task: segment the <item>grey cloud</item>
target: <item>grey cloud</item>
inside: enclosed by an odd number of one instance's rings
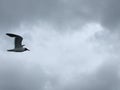
[[[27,21],[31,21],[38,20],[40,16],[40,19],[48,19],[50,18],[52,13],[56,12],[56,8],[59,12],[60,11],[59,8],[63,6],[60,5],[60,2],[57,0],[58,1],[54,0],[51,1],[47,0],[10,0],[12,1],[8,0],[0,0],[0,23],[1,27],[13,26],[18,25],[22,22]]]
[[[1,62],[0,66],[1,64],[0,69],[0,89],[3,90],[37,90],[41,89],[39,90],[44,90],[45,86],[46,83],[48,78],[49,78],[41,68],[39,65],[33,65],[33,64],[31,65],[26,62],[27,63],[17,60],[15,60],[11,58],[10,61],[6,60],[5,59],[0,61]]]
[[[85,73],[82,77],[79,76],[77,71],[80,68],[82,68],[81,65],[84,66],[85,65],[80,63],[84,62],[97,64],[96,59],[99,58],[101,59],[104,58],[104,55],[97,56],[98,52],[94,52],[94,50],[87,51],[88,46],[89,47],[88,43],[84,43],[84,39],[82,43],[79,43],[81,33],[79,36],[80,31],[72,40],[72,33],[70,36],[67,34],[62,35],[51,33],[55,31],[44,30],[47,28],[37,28],[37,32],[29,32],[29,30],[35,30],[35,28],[30,27],[27,29],[25,28],[21,29],[17,28],[17,33],[22,33],[26,30],[25,38],[30,39],[30,43],[33,44],[31,49],[32,55],[24,55],[27,53],[21,54],[16,54],[6,53],[1,51],[3,56],[6,60],[1,58],[0,65],[0,80],[1,78],[0,84],[0,88],[4,90],[18,90],[16,89],[25,90],[39,90],[37,89],[44,90],[119,90],[119,85],[120,81],[119,76],[119,65],[115,63],[108,64],[109,60],[107,63],[103,63],[96,71],[89,73],[91,74]],[[110,29],[115,28],[119,23],[119,15],[118,8],[119,10],[118,0],[0,0],[0,28],[5,28],[16,27],[23,23],[31,23],[33,24],[38,21],[44,22],[51,23],[57,26],[63,26],[73,24],[79,26],[79,23],[97,22]],[[62,64],[66,63],[72,70],[72,66],[77,73],[77,75],[72,73],[75,77],[72,83],[68,84],[64,82],[61,84],[60,80],[64,72],[65,72],[65,75],[69,75],[66,73],[70,68],[63,72],[62,69],[66,69],[66,65],[61,68]],[[110,46],[105,46],[105,42],[110,41],[109,45],[111,42],[115,51],[113,52],[117,56],[115,52],[119,52],[119,46],[115,49],[116,46],[113,44],[117,44],[118,39],[113,39],[106,37],[101,36],[97,40],[97,42],[100,42],[99,39],[103,39],[106,41],[99,45],[101,45],[99,49],[104,48],[110,48]],[[36,65],[36,59],[37,59],[39,64],[45,64],[45,67],[53,66],[55,69],[52,70],[55,72],[50,75],[46,74],[42,66]],[[0,38],[4,45],[5,46],[1,46],[1,50],[5,49],[6,51],[6,46],[12,41],[4,42],[5,38]],[[26,60],[24,60],[24,64],[20,64],[17,59],[22,58]],[[27,57],[30,61],[25,65]],[[48,86],[44,88],[47,82]],[[36,49],[37,45],[40,50]],[[14,58],[10,59],[9,55]],[[109,32],[108,36],[112,34]],[[58,60],[62,61],[60,64]],[[113,55],[109,54],[108,57]],[[34,36],[35,40],[32,40]],[[56,75],[57,72],[60,75]],[[85,37],[87,32],[85,32]],[[107,53],[105,49],[104,52]],[[74,65],[75,62],[78,63]],[[113,33],[111,37],[115,35],[113,35]],[[95,61],[91,59],[95,59]],[[47,27],[50,29],[52,28]],[[106,34],[103,35],[107,36]],[[49,74],[49,68],[48,71]],[[33,53],[32,51],[33,48]],[[85,56],[85,60],[84,59]]]
[[[101,19],[103,26],[108,27],[110,29],[118,28],[120,23],[120,11],[119,13],[120,7],[119,5],[120,1],[118,0],[107,0],[106,5],[104,7],[102,14],[102,19]]]
[[[83,23],[91,21],[95,21],[98,20],[98,16],[100,10],[101,12],[101,8],[100,8],[103,2],[103,0],[102,1],[96,0],[0,0],[0,26],[4,28],[7,27],[14,27],[19,24],[24,22],[31,23],[35,21],[37,21],[42,20],[47,22],[56,24],[61,26],[67,24],[65,25],[72,24]]]
[[[0,27],[3,28],[8,27],[6,28],[18,26],[22,23],[25,22],[29,23],[33,23],[37,21],[43,21],[47,22],[51,24],[52,23],[58,26],[62,26],[69,25],[69,26],[72,24],[77,25],[81,23],[96,22],[100,23],[104,26],[109,28],[114,28],[118,26],[119,24],[119,7],[119,0],[0,0]]]
[[[85,74],[82,78],[81,80],[80,77],[81,76],[76,77],[77,79],[78,77],[77,82],[72,83],[72,84],[67,86],[64,90],[119,90],[120,86],[119,87],[120,82],[119,71],[119,64],[115,63],[114,62],[114,66],[113,63],[110,64],[111,61],[107,61],[109,62],[106,62],[97,69],[97,71],[91,74]]]

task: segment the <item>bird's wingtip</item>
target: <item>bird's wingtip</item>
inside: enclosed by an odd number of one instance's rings
[[[8,35],[8,33],[5,34]]]
[[[10,33],[6,33],[6,35],[10,35]]]
[[[11,37],[16,37],[16,35],[15,34],[7,33],[5,34]]]

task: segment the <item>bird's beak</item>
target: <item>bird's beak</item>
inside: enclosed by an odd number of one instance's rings
[[[26,51],[31,51],[29,49]]]

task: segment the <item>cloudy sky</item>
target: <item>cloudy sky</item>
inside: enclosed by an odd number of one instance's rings
[[[0,90],[120,90],[120,66],[120,55],[119,57],[120,49],[120,34],[119,28],[120,30],[120,1],[118,0],[0,0],[0,43],[1,41],[0,48]],[[14,39],[10,38],[4,34],[9,33],[7,32],[18,34],[24,37],[23,43],[30,49],[30,52],[16,53],[10,53],[5,50],[15,47],[13,45]]]

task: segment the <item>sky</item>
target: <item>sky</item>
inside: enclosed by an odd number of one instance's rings
[[[119,57],[120,49],[120,33],[119,29],[120,21],[120,14],[119,10],[120,10],[119,0],[0,0],[0,43],[1,41],[0,48],[0,90],[120,90],[120,85],[119,87],[120,81],[120,55]],[[14,39],[9,37],[5,35],[7,33],[12,33],[20,35],[24,38],[23,43],[30,50],[22,53],[8,52],[5,50],[14,48],[13,41],[14,43]]]

